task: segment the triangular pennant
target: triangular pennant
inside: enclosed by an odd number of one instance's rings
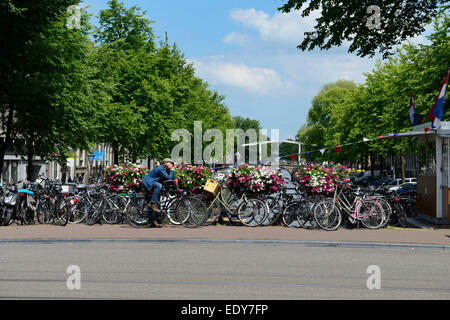
[[[326,150],[327,149],[320,149],[320,151],[322,155],[323,157],[323,155]]]
[[[371,141],[369,139],[365,138],[363,138],[363,142]]]
[[[337,153],[338,156],[339,154],[339,152],[341,148],[341,146],[337,146],[334,148]]]
[[[430,128],[424,128],[425,133],[427,133],[428,132]]]
[[[290,155],[289,157],[292,163],[294,163],[295,159],[295,153],[294,155]]]

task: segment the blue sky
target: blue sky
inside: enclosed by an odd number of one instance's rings
[[[280,139],[294,138],[301,125],[306,122],[307,114],[311,101],[324,84],[344,79],[360,83],[364,81],[364,72],[370,72],[373,68],[377,58],[361,58],[347,52],[346,46],[326,51],[318,50],[303,52],[295,48],[303,38],[303,32],[313,30],[314,18],[300,18],[298,12],[283,15],[276,9],[287,1],[277,0],[166,0],[124,0],[126,8],[136,5],[147,11],[147,17],[154,22],[152,26],[157,36],[163,37],[166,30],[171,43],[176,42],[189,62],[193,62],[197,76],[210,83],[210,88],[225,96],[225,102],[232,115],[258,119],[264,129],[280,129]],[[107,8],[107,0],[85,0],[84,5],[90,5],[89,12],[95,15],[102,9]],[[423,35],[411,40],[415,43],[424,43]],[[91,22],[96,25],[96,19],[92,18]]]

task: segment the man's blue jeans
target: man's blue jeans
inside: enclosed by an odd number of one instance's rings
[[[162,184],[158,182],[154,182],[150,185],[150,189],[149,190],[146,186],[145,189],[145,199],[147,199],[151,189],[153,189],[153,193],[152,197],[150,201],[152,203],[156,203],[157,200],[161,189],[162,189]]]

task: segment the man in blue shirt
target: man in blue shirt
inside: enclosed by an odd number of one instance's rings
[[[165,158],[162,165],[159,166],[150,171],[142,180],[142,182],[145,188],[145,198],[147,199],[150,191],[153,189],[153,194],[148,207],[156,213],[158,213],[161,211],[157,208],[156,204],[162,185],[160,182],[167,180],[173,180],[174,176],[174,161],[169,158]]]

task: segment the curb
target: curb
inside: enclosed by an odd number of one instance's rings
[[[418,249],[426,249],[448,251],[450,250],[450,245],[430,244],[396,243],[362,242],[321,241],[282,240],[260,240],[238,239],[164,239],[117,239],[112,238],[98,239],[76,239],[66,238],[64,239],[20,239],[0,240],[0,245],[19,243],[37,244],[42,243],[79,243],[124,242],[158,243],[224,243],[247,244],[252,244],[275,245],[279,244],[290,245],[297,245],[315,247],[330,247],[353,248],[378,248],[401,249],[407,249],[411,250]]]

